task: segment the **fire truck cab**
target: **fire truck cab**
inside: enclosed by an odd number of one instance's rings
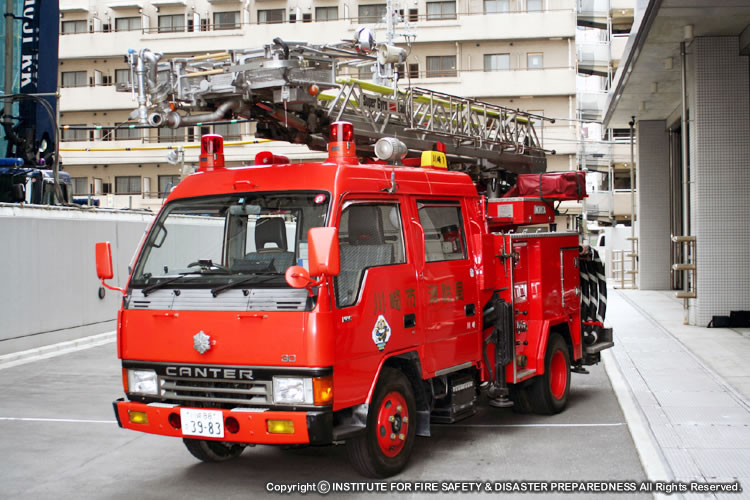
[[[422,166],[402,166],[400,161],[359,163],[349,124],[335,123],[327,161],[320,163],[292,163],[267,153],[252,166],[225,168],[218,139],[204,145],[200,170],[174,188],[138,252],[118,316],[118,349],[126,397],[113,402],[119,426],[138,431],[184,438],[188,451],[203,461],[222,461],[238,456],[247,445],[322,445],[345,442],[354,467],[366,477],[387,477],[404,469],[418,435],[430,436],[430,422],[453,422],[474,414],[481,390],[487,390],[490,404],[524,412],[557,413],[567,405],[571,371],[599,361],[599,351],[612,345],[611,332],[582,318],[579,241],[576,233],[529,233],[508,231],[520,222],[550,220],[550,204],[515,198],[506,201],[481,197],[469,175],[440,168],[445,158],[432,151],[422,157]],[[96,268],[102,281],[112,277],[109,243],[98,243]],[[586,342],[587,332],[596,330],[596,339]]]

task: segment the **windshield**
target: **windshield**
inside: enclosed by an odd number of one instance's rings
[[[287,287],[283,276],[287,268],[294,265],[308,267],[307,233],[310,228],[325,225],[329,202],[329,194],[317,192],[285,192],[227,195],[177,200],[167,205],[156,220],[136,266],[131,283],[132,288],[154,289],[172,282],[175,287],[209,287],[240,286]]]

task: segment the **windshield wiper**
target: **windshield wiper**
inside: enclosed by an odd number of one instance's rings
[[[151,285],[142,289],[143,296],[147,296],[153,291],[164,287],[183,278],[188,275],[195,274],[202,274],[198,271],[192,271],[188,272],[179,273],[179,275],[165,280]]]
[[[276,277],[284,275],[282,273],[270,271],[258,271],[256,272],[251,272],[249,277],[248,277],[222,285],[211,290],[212,296],[217,297],[221,293],[236,286],[251,282],[259,276],[267,276],[266,279],[258,281],[258,285],[267,282]]]

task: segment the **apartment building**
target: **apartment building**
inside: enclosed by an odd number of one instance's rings
[[[602,128],[600,123],[603,117],[607,95],[620,63],[634,20],[634,10],[635,0],[579,0],[577,21],[578,27],[576,38],[578,66],[577,89],[577,104],[578,116],[581,121],[578,155],[579,165],[589,171],[588,180],[589,197],[586,201],[587,219],[605,224],[630,223],[632,206],[631,175],[630,128]],[[637,168],[634,172],[634,179],[637,174]]]
[[[129,49],[149,48],[170,57],[263,46],[276,38],[323,43],[353,38],[356,28],[370,26],[379,41],[385,41],[384,0],[61,0],[60,52],[61,124],[66,125],[110,126],[127,121],[136,104],[129,93],[115,92],[115,85],[130,78],[123,57]],[[406,0],[393,2],[404,20],[395,29],[403,32],[407,24],[417,36],[408,48],[403,37],[394,41],[410,51],[400,86],[412,85],[477,99],[557,118],[537,130],[546,148],[556,150],[548,161],[549,170],[577,169],[578,137],[576,94],[576,48],[577,0]],[[178,129],[134,129],[124,126],[116,130],[64,130],[61,157],[64,169],[73,176],[75,194],[98,197],[104,206],[158,207],[165,194],[178,179],[181,166],[167,163],[167,148],[184,147],[186,166],[197,164],[199,137],[206,132],[221,133],[231,145],[226,148],[228,165],[251,162],[256,152],[267,148],[298,161],[325,156],[301,146],[282,143],[246,144],[253,139],[253,123],[235,123]],[[361,79],[371,77],[366,66],[354,74]]]

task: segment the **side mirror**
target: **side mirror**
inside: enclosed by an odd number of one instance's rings
[[[416,220],[412,218],[411,223],[414,229],[413,233],[414,235],[414,242],[411,246],[415,260],[415,263],[418,274],[422,275],[425,265],[425,235],[423,226]]]
[[[335,276],[339,274],[340,270],[340,256],[338,234],[338,228],[332,227],[315,227],[308,230],[308,257],[310,272],[310,276],[320,276],[324,274],[330,276]]]
[[[121,292],[121,293],[125,294],[125,290],[121,288],[111,286],[105,283],[105,280],[112,278],[114,274],[113,272],[111,248],[110,242],[99,242],[95,244],[96,256],[96,267],[97,275],[100,279],[103,286],[109,289]]]
[[[12,184],[12,199],[14,203],[23,202],[26,200],[26,190],[24,184]]]
[[[98,242],[96,245],[96,264],[97,276],[102,280],[111,279],[113,276],[113,272],[111,250],[110,242]]]

